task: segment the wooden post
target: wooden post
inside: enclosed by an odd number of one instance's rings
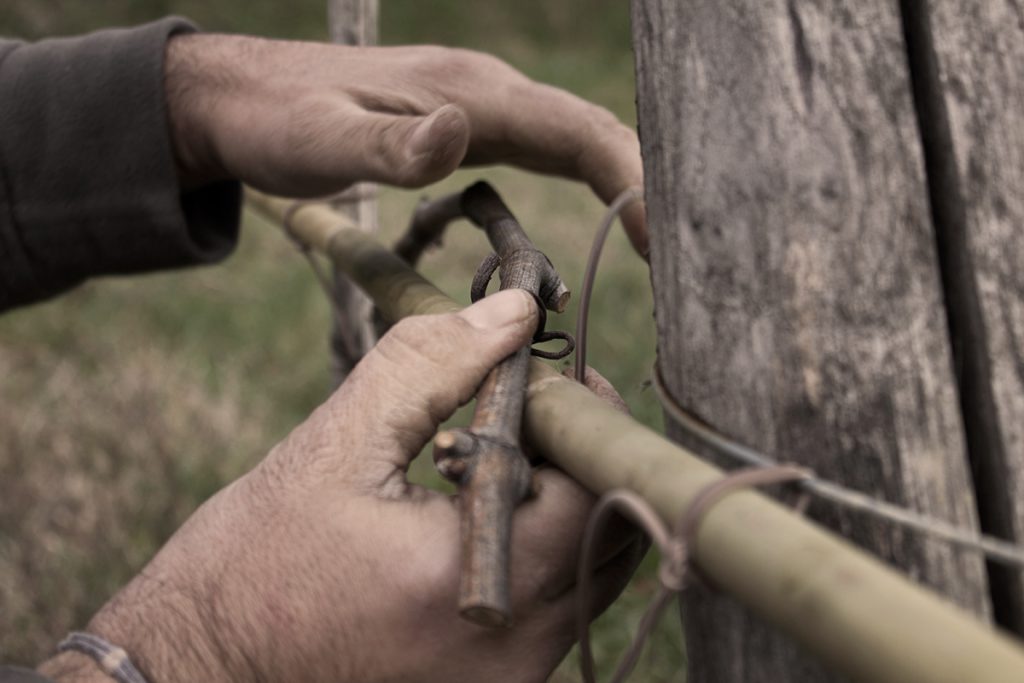
[[[957,3],[904,1],[904,14],[931,193],[932,208],[944,278],[945,295],[966,436],[983,530],[1018,543],[1024,542],[1024,252],[1024,5],[1018,0],[965,0]],[[1004,627],[1024,635],[1024,576],[993,564],[988,569],[995,621]]]
[[[883,0],[762,1],[633,0],[640,133],[643,147],[661,368],[666,384],[684,406],[740,441],[871,494],[970,527],[977,519],[947,326],[940,269],[900,6]],[[743,681],[829,681],[833,678],[731,600],[700,589],[689,594],[684,609],[692,683]],[[984,616],[991,610],[982,559],[881,524],[815,504],[811,515],[972,611]],[[669,427],[674,439],[697,448],[678,427]]]
[[[376,342],[376,333],[372,318],[373,303],[341,273],[335,269],[334,280],[335,297],[345,315],[343,319],[335,316],[332,327],[331,346],[335,383],[340,384],[359,360]],[[378,0],[328,0],[327,10],[329,33],[332,42],[348,45],[375,45],[378,41]],[[378,210],[375,184],[363,183],[354,187],[354,194],[362,198],[355,202],[338,205],[338,210],[353,219],[361,229],[373,233],[378,231]]]

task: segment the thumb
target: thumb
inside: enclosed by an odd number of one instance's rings
[[[470,128],[466,114],[457,106],[448,104],[425,116],[411,116],[362,111],[356,113],[346,112],[335,132],[339,140],[339,148],[343,150],[336,158],[336,177],[347,182],[370,181],[405,187],[420,187],[444,178],[458,167],[466,153],[469,141]]]
[[[496,364],[529,342],[537,323],[537,306],[533,297],[521,289],[498,292],[458,313],[412,317],[398,322],[362,360],[331,399],[301,428],[306,434],[300,438],[303,461],[320,475],[336,470],[346,482],[378,491],[397,477],[404,483],[404,470],[444,421],[472,397],[482,381]]]

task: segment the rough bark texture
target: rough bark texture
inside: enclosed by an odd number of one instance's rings
[[[932,129],[924,138],[933,210],[945,275],[946,295],[967,440],[978,499],[982,527],[989,533],[1019,542],[1024,541],[1024,275],[1021,270],[1024,252],[1024,5],[1018,0],[974,0],[922,3],[905,0],[904,5],[919,110]],[[1024,577],[1017,571],[990,564],[990,587],[995,618],[1002,626],[1024,635]]]
[[[335,317],[330,339],[336,384],[340,384],[359,360],[376,342],[376,328],[374,323],[372,302],[342,274],[336,271],[334,283],[335,297],[346,314],[343,320]],[[379,0],[328,0],[327,10],[329,31],[332,42],[348,45],[375,45],[378,41]],[[355,194],[363,198],[356,202],[339,205],[338,210],[350,217],[364,230],[375,233],[379,230],[376,185],[364,183],[353,188]]]
[[[977,524],[945,318],[939,268],[899,7],[890,2],[633,0],[640,128],[644,157],[660,355],[664,379],[681,403],[725,432],[780,459],[809,465],[824,477],[968,527]],[[697,590],[686,600],[685,615],[692,683],[835,680],[786,641],[725,599]],[[988,615],[987,584],[981,559],[823,505],[812,505],[811,515],[967,608]],[[678,429],[672,436],[693,447]]]

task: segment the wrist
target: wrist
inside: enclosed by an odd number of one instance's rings
[[[218,98],[226,96],[230,80],[224,73],[228,65],[210,63],[211,36],[192,34],[182,34],[170,38],[167,42],[164,65],[164,87],[169,133],[174,152],[177,174],[183,189],[192,189],[226,179],[227,175],[217,156],[212,133],[212,122]]]
[[[149,683],[182,683],[200,680],[219,683],[238,680],[227,671],[229,658],[210,629],[210,624],[202,619],[202,612],[198,603],[171,589],[167,582],[150,580],[143,573],[127,586],[98,612],[89,623],[86,631],[125,651],[132,662]],[[74,662],[78,667],[76,674],[83,668],[79,663],[83,658],[87,663],[92,660],[83,654]],[[102,673],[96,662],[92,662],[94,670]],[[86,680],[101,680],[110,683],[110,677]],[[73,683],[78,683],[78,679],[68,678]]]
[[[36,671],[58,683],[110,683],[110,679],[106,675],[92,659],[86,655],[78,652],[63,652],[52,657],[38,666]]]

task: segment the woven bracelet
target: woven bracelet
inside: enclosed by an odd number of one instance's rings
[[[139,671],[131,661],[126,651],[109,643],[103,639],[91,634],[80,632],[71,632],[57,647],[58,652],[76,651],[87,655],[97,662],[100,668],[109,676],[120,683],[148,683],[147,679]]]

